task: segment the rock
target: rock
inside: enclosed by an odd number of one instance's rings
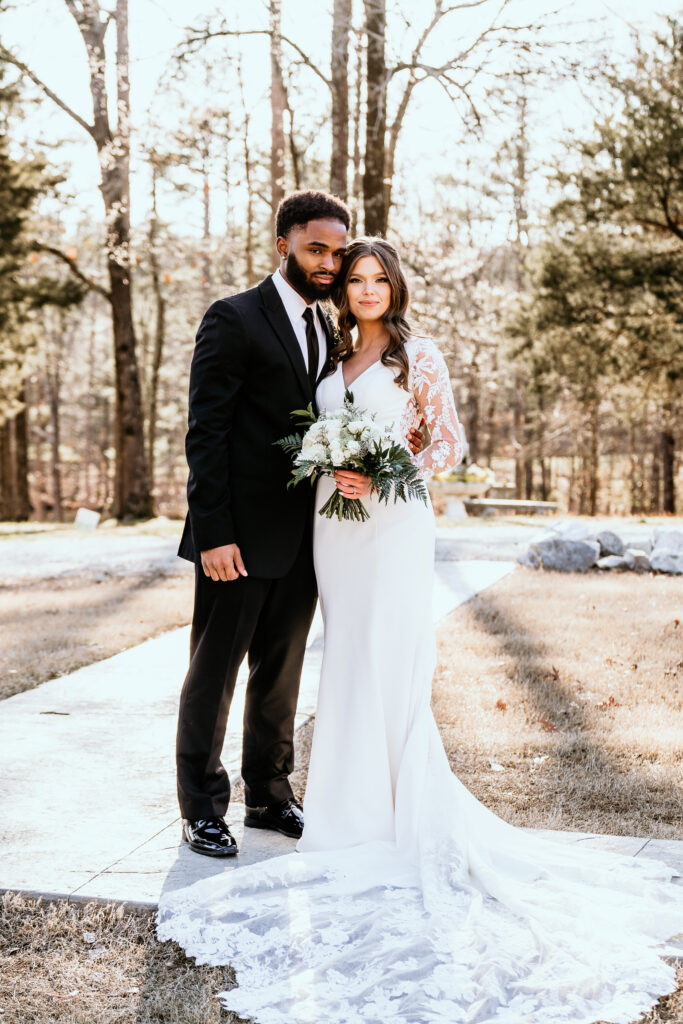
[[[610,555],[600,558],[596,563],[598,569],[624,571],[631,570],[634,566],[634,559],[632,555],[629,558],[628,552],[624,555]]]
[[[559,538],[542,540],[533,545],[544,569],[568,572],[572,571],[585,572],[595,564],[600,554],[600,546],[597,541],[567,540]]]
[[[607,556],[623,556],[625,549],[624,543],[618,535],[612,531],[608,530],[604,530],[597,534],[596,539],[600,545],[601,559]]]
[[[672,551],[656,547],[650,558],[651,569],[654,571],[670,574],[683,574],[683,549],[679,552]]]
[[[523,552],[518,555],[517,560],[518,563],[535,569],[539,568],[541,564],[537,549],[537,545],[533,544]]]
[[[556,523],[549,531],[543,539],[558,539],[579,541],[584,540],[595,540],[595,531],[587,524],[570,520]]]
[[[653,548],[653,542],[649,539],[646,538],[629,541],[627,544],[628,549],[639,552],[643,552],[648,555],[650,554]]]
[[[676,530],[660,530],[658,529],[654,531],[654,550],[683,554],[683,532]]]
[[[631,567],[634,572],[651,572],[651,567],[650,558],[647,552],[641,549],[629,547],[625,553],[626,557],[631,557],[632,561]]]

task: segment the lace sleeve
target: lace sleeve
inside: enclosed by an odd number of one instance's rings
[[[410,384],[418,406],[425,418],[432,442],[412,459],[425,479],[458,465],[463,456],[463,435],[456,411],[447,367],[442,355],[433,343],[423,339],[418,339],[410,356]]]

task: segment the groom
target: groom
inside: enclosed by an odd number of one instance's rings
[[[333,340],[331,327],[318,303],[330,295],[341,267],[350,219],[348,207],[335,197],[315,190],[289,194],[278,207],[276,225],[279,269],[255,288],[216,302],[207,310],[199,329],[191,368],[186,453],[189,466],[188,514],[178,554],[195,563],[195,597],[188,672],[181,692],[177,740],[177,774],[183,838],[196,853],[219,857],[235,855],[238,847],[224,819],[230,799],[230,782],[220,757],[238,670],[246,655],[249,665],[244,717],[242,762],[246,807],[245,826],[272,829],[295,838],[302,834],[304,817],[287,778],[293,769],[293,731],[302,663],[317,596],[312,554],[313,493],[308,485],[287,489],[291,473],[291,459],[273,443],[292,431],[291,411],[314,401],[315,387],[327,364]]]

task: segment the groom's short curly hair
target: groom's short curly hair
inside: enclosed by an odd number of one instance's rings
[[[312,190],[302,190],[291,193],[281,200],[276,215],[276,236],[286,238],[293,227],[304,226],[311,220],[324,219],[332,219],[341,221],[348,231],[350,223],[350,212],[348,207],[341,199],[328,193]]]

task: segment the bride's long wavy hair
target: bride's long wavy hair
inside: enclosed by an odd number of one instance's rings
[[[348,281],[358,260],[366,256],[374,256],[382,266],[390,286],[390,304],[382,319],[389,335],[389,341],[381,356],[383,365],[399,368],[394,381],[398,386],[408,390],[409,362],[404,346],[411,336],[411,330],[405,315],[409,299],[409,291],[397,251],[391,244],[381,237],[360,237],[350,244],[344,257],[339,277],[332,298],[338,310],[337,318],[340,340],[330,353],[332,362],[329,372],[334,372],[340,362],[346,361],[353,353],[351,331],[356,325],[356,318],[350,310],[348,302]]]

